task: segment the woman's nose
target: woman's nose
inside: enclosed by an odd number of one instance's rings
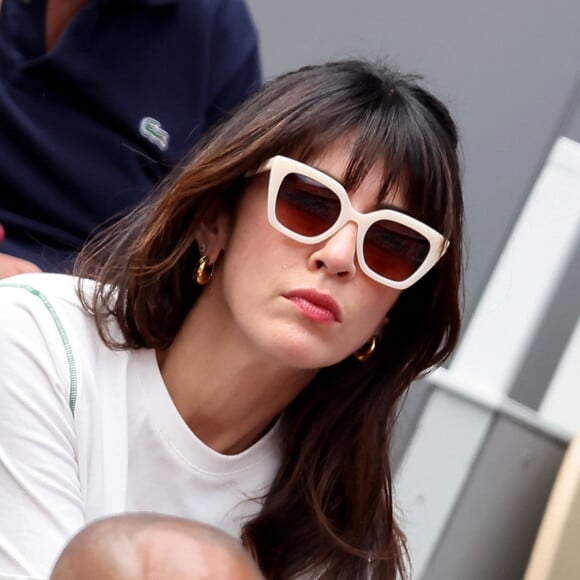
[[[353,278],[356,272],[356,261],[355,263],[357,229],[357,225],[353,222],[349,222],[328,239],[321,243],[319,247],[310,255],[309,262],[309,266],[314,269],[324,268],[329,274],[339,276],[343,278]]]

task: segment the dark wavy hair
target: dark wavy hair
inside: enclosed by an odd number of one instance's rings
[[[95,318],[101,337],[112,348],[168,348],[202,290],[192,281],[192,271],[201,254],[194,238],[199,224],[226,210],[235,218],[236,200],[243,194],[248,175],[266,159],[281,153],[307,162],[344,137],[354,144],[344,179],[346,189],[356,187],[374,165],[384,166],[383,192],[402,187],[411,214],[435,228],[451,241],[448,251],[426,276],[402,294],[389,314],[390,320],[373,356],[362,364],[351,357],[320,371],[287,408],[280,419],[283,438],[282,464],[257,516],[245,525],[241,539],[254,555],[266,577],[273,580],[306,577],[339,580],[367,578],[385,580],[406,576],[407,559],[404,535],[396,522],[389,451],[392,431],[401,399],[412,382],[448,357],[457,342],[461,316],[462,229],[463,211],[457,129],[445,105],[421,86],[418,77],[402,74],[384,65],[360,61],[343,61],[302,68],[269,82],[208,135],[185,162],[170,175],[159,191],[128,216],[101,233],[86,246],[77,260],[75,274],[97,280],[96,293],[79,291],[84,306]],[[114,319],[123,336],[111,331],[110,319]]]

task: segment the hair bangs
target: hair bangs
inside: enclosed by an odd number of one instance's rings
[[[448,238],[452,236],[455,227],[453,198],[456,185],[453,177],[457,170],[455,162],[455,145],[450,138],[446,127],[441,126],[441,119],[433,118],[426,107],[402,94],[406,89],[396,85],[389,87],[375,87],[372,96],[359,97],[352,94],[346,99],[343,91],[326,95],[309,110],[309,122],[291,128],[292,138],[287,140],[279,152],[308,163],[312,162],[330,148],[341,142],[350,149],[350,158],[341,181],[347,190],[354,191],[375,166],[383,166],[380,202],[396,191],[401,191],[405,198],[407,211],[417,218],[424,221]]]

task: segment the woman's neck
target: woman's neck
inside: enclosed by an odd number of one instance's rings
[[[231,454],[239,453],[250,446],[264,434],[276,418],[316,374],[316,370],[287,368],[257,353],[240,334],[236,328],[228,328],[216,323],[205,308],[194,308],[169,349],[158,354],[158,360],[164,381],[176,407],[193,432],[209,446],[220,453]]]

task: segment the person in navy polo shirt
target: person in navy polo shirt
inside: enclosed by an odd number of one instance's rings
[[[0,247],[0,278],[21,272],[39,270],[66,271],[83,242],[100,224],[126,212],[146,195],[187,152],[207,128],[239,103],[261,83],[257,34],[244,0],[0,0],[0,220],[5,238]]]

